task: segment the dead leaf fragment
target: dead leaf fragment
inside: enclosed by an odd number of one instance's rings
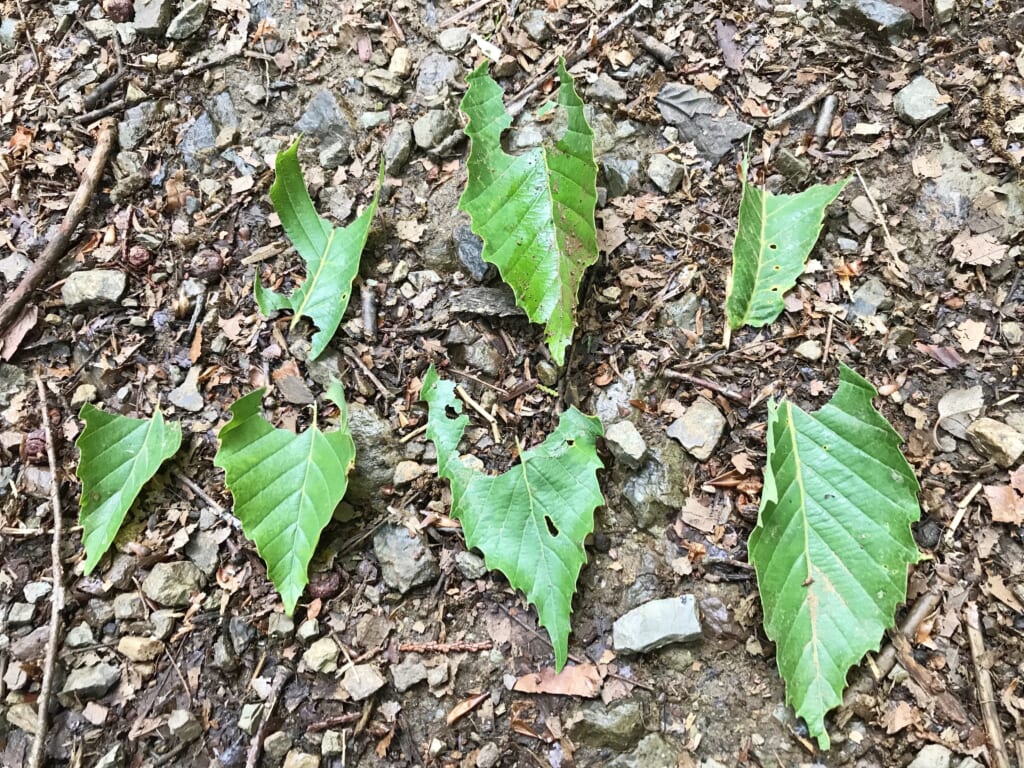
[[[989,233],[973,235],[966,228],[952,240],[952,254],[954,259],[962,264],[972,266],[991,266],[1002,262],[1008,251],[1008,246],[999,242]]]
[[[959,324],[954,330],[954,334],[965,353],[970,353],[978,349],[985,336],[986,325],[985,322],[968,319]]]
[[[537,673],[531,673],[521,676],[514,685],[513,690],[526,693],[542,693],[577,696],[592,698],[597,696],[601,689],[602,677],[596,665],[586,663],[566,666],[561,672],[556,674],[552,668],[546,668]]]
[[[953,389],[944,394],[937,405],[939,418],[937,425],[959,439],[967,439],[966,428],[973,420],[979,416],[984,405],[984,392],[982,386],[978,385],[967,389]]]

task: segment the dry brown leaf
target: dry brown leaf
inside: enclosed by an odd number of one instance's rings
[[[981,321],[967,319],[958,325],[953,331],[954,335],[965,353],[970,353],[978,349],[985,336],[986,324]]]
[[[989,505],[993,521],[1018,525],[1024,523],[1024,464],[1010,474],[1010,485],[986,485],[983,489],[985,497]]]
[[[700,503],[695,497],[691,496],[687,500],[683,508],[680,513],[682,520],[688,525],[705,533],[713,533],[717,522],[716,515],[712,509]]]
[[[483,693],[474,695],[460,702],[450,711],[446,717],[446,721],[449,726],[453,724],[478,706],[489,697],[489,693],[485,692]]]
[[[990,266],[1000,263],[1007,256],[1008,246],[999,242],[988,233],[973,235],[966,228],[952,240],[952,254],[954,259],[964,265],[977,266]]]
[[[512,689],[518,692],[577,696],[592,698],[599,694],[603,680],[600,671],[595,664],[586,663],[567,666],[557,675],[552,668],[546,668],[537,673],[531,673],[521,676]]]

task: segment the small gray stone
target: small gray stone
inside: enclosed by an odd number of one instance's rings
[[[492,741],[484,743],[480,748],[477,753],[475,764],[477,768],[495,768],[498,764],[501,757],[501,753],[499,747]]]
[[[967,435],[974,448],[984,456],[991,459],[1000,467],[1008,468],[1014,465],[1024,452],[1024,435],[1002,422],[986,417],[975,420],[967,429]]]
[[[446,110],[442,109],[430,110],[416,120],[413,126],[413,133],[416,144],[423,149],[431,149],[441,144],[454,130],[457,124],[455,118]]]
[[[241,616],[235,616],[230,619],[228,623],[228,633],[230,637],[232,645],[237,653],[243,653],[250,645],[255,638],[256,632],[248,619]]]
[[[177,619],[182,615],[172,609],[161,609],[153,611],[150,615],[151,634],[155,639],[165,640],[170,636],[173,630]]]
[[[384,511],[387,506],[380,493],[380,488],[391,482],[395,464],[402,458],[398,455],[397,439],[389,422],[378,415],[372,408],[353,401],[349,406],[349,428],[357,449],[355,464],[350,476],[346,500],[356,508],[367,507]]]
[[[263,711],[263,705],[256,703],[242,705],[237,723],[237,727],[245,733],[252,734],[256,729],[262,719]]]
[[[821,342],[816,340],[806,340],[797,346],[794,352],[795,355],[811,362],[815,362],[821,359],[823,355],[823,346]]]
[[[35,606],[29,603],[21,602],[15,602],[10,607],[7,616],[7,622],[10,627],[19,627],[31,624],[35,616],[36,610]]]
[[[395,690],[400,693],[404,692],[413,686],[427,679],[428,672],[419,654],[409,653],[399,663],[391,666],[390,670]]]
[[[523,16],[521,22],[521,27],[525,31],[529,38],[538,43],[543,43],[552,38],[552,32],[547,23],[545,12],[538,9],[527,11]]]
[[[134,0],[134,17],[132,23],[137,33],[149,36],[161,36],[166,29],[171,16],[174,5],[174,0]]]
[[[616,105],[625,102],[628,98],[628,94],[621,85],[606,74],[602,73],[590,85],[587,92],[591,99],[600,103],[611,105]]]
[[[914,18],[908,11],[882,0],[840,0],[838,7],[839,19],[852,27],[863,30],[882,42],[896,43],[902,37],[910,33],[914,25]]]
[[[315,619],[308,619],[300,624],[296,632],[296,637],[303,643],[308,643],[319,635],[319,622]]]
[[[319,152],[319,162],[322,167],[327,170],[333,170],[339,168],[347,161],[351,154],[350,143],[346,140],[337,140],[329,143],[323,146]]]
[[[945,24],[953,20],[957,9],[957,4],[956,0],[935,0],[933,15],[936,21],[940,24]]]
[[[942,103],[940,93],[935,85],[924,76],[917,76],[906,86],[897,93],[893,102],[896,113],[904,122],[916,127],[928,121],[945,115],[950,109],[949,103]]]
[[[568,735],[579,745],[597,749],[611,749],[621,753],[631,749],[645,733],[640,705],[636,701],[626,700],[617,702],[609,706],[596,702],[585,704],[571,715],[568,722]]]
[[[120,621],[128,621],[146,618],[146,604],[142,598],[135,591],[127,593],[121,593],[115,596],[113,602],[113,616]]]
[[[286,756],[283,764],[283,768],[320,768],[320,760],[319,756],[297,750],[291,750]]]
[[[411,154],[413,139],[413,128],[407,121],[399,121],[394,126],[384,143],[383,150],[385,165],[385,175],[394,176],[400,172],[408,161]]]
[[[11,642],[9,647],[11,656],[20,661],[38,661],[44,654],[49,638],[49,626],[39,626],[26,635],[22,636]]]
[[[493,275],[495,267],[482,259],[483,245],[483,240],[473,232],[470,226],[461,224],[454,228],[453,237],[457,255],[461,264],[468,270],[471,277],[478,282],[483,282]]]
[[[893,303],[887,288],[882,280],[875,276],[871,276],[855,290],[852,297],[851,311],[855,314],[864,317],[870,317],[881,311],[886,311],[892,307]]]
[[[26,584],[23,591],[26,602],[34,604],[46,597],[52,592],[52,586],[50,583],[41,581],[34,581]]]
[[[623,420],[615,423],[606,430],[605,439],[609,449],[616,459],[631,468],[636,469],[640,467],[647,454],[647,447],[646,443],[634,424],[628,420]]]
[[[414,587],[432,581],[441,575],[435,556],[425,545],[422,538],[402,526],[383,526],[374,536],[374,550],[381,568],[383,579],[388,586],[404,594]]]
[[[277,731],[270,734],[264,739],[263,748],[265,759],[272,765],[280,765],[293,745],[293,739],[286,731]]]
[[[637,187],[639,182],[639,163],[637,159],[610,154],[602,157],[600,161],[600,165],[609,199],[626,195]]]
[[[361,701],[370,696],[385,685],[386,681],[373,664],[360,664],[349,667],[342,679],[341,683],[353,701]]]
[[[95,401],[97,397],[97,390],[95,386],[91,384],[82,384],[77,387],[72,395],[70,403],[73,409],[81,405]]]
[[[674,421],[667,431],[668,436],[676,440],[698,461],[707,460],[712,454],[720,439],[726,425],[726,419],[715,405],[705,398],[699,396],[691,406],[687,408],[683,415]]]
[[[345,747],[342,732],[335,730],[328,730],[324,732],[321,744],[321,755],[324,757],[333,757],[343,754]]]
[[[33,265],[30,259],[19,253],[14,253],[0,260],[0,274],[9,283],[13,283],[17,281],[26,270]]]
[[[268,636],[272,639],[279,640],[286,639],[291,636],[294,631],[295,626],[292,618],[283,613],[272,613],[268,618]]]
[[[330,637],[324,637],[312,643],[301,658],[308,668],[316,672],[328,673],[337,670],[337,660],[340,653],[340,649],[336,642]]]
[[[701,638],[701,625],[694,595],[683,596],[650,601],[630,611],[614,622],[613,629],[613,645],[616,652],[633,653],[645,653],[675,643],[690,642]]]
[[[171,607],[188,605],[191,594],[199,591],[203,581],[203,574],[193,563],[186,561],[156,563],[142,584],[142,590],[146,596],[160,605]]]
[[[458,62],[442,53],[429,53],[420,61],[416,84],[416,97],[418,102],[426,106],[438,106],[446,100],[452,85],[456,84],[463,71],[462,67]]]
[[[118,123],[118,147],[123,150],[131,150],[137,148],[150,132],[152,122],[157,113],[158,109],[156,102],[147,101],[136,105],[125,111],[123,120]]]
[[[907,768],[949,768],[952,760],[952,752],[944,746],[937,744],[928,744],[922,748],[914,759]]]
[[[351,123],[342,110],[331,89],[323,89],[313,96],[308,103],[305,111],[295,125],[297,130],[320,139],[322,145],[327,145],[341,141],[349,147],[354,139],[354,130]]]
[[[114,303],[120,299],[126,288],[127,279],[125,273],[117,270],[95,269],[77,271],[68,276],[62,288],[62,295],[65,305],[69,309],[89,306],[101,303]]]
[[[81,648],[95,644],[95,639],[91,628],[88,624],[82,623],[76,625],[69,629],[65,637],[65,644],[70,648]]]
[[[428,468],[418,462],[409,460],[403,460],[396,465],[393,480],[395,486],[405,485],[414,481],[428,472]]]
[[[676,768],[678,761],[679,749],[673,746],[665,737],[658,733],[651,733],[644,737],[633,752],[620,756],[608,764],[608,768]]]
[[[216,147],[217,130],[211,115],[208,111],[203,111],[183,133],[178,149],[182,156],[189,165],[194,165],[203,158],[213,153]]]
[[[412,69],[412,56],[409,47],[399,46],[393,52],[388,67],[389,71],[404,78],[410,74]]]
[[[647,174],[651,181],[665,194],[671,194],[678,188],[684,177],[684,167],[662,154],[655,154],[650,159],[647,170]]]
[[[208,531],[196,531],[191,538],[185,549],[185,554],[207,577],[211,577],[216,571],[219,564],[219,537]]]
[[[123,768],[125,761],[124,750],[121,744],[116,744],[100,757],[100,758],[93,766],[93,768]]]
[[[443,30],[438,36],[437,41],[442,50],[448,53],[457,53],[463,49],[468,43],[470,39],[470,32],[467,28],[461,27],[454,27]]]
[[[117,649],[120,654],[132,661],[145,663],[153,661],[163,653],[164,646],[161,641],[153,638],[125,635],[120,638]]]
[[[465,578],[474,580],[482,578],[487,574],[488,569],[484,560],[471,552],[461,551],[455,555],[456,566]]]
[[[181,10],[170,22],[167,28],[166,35],[169,39],[180,40],[190,37],[198,31],[202,25],[210,6],[209,0],[185,0]]]
[[[360,128],[368,131],[387,124],[391,123],[391,113],[386,110],[381,111],[373,111],[364,113],[359,116],[358,121]]]
[[[187,743],[198,739],[202,734],[202,727],[196,717],[186,709],[177,709],[172,711],[168,717],[167,724],[168,730],[173,739],[180,743]]]
[[[368,87],[376,90],[391,98],[397,98],[401,93],[403,85],[400,77],[395,73],[387,69],[379,68],[371,70],[364,75],[363,80],[364,85]]]
[[[57,696],[63,706],[68,707],[74,706],[77,701],[97,699],[106,694],[121,679],[121,672],[119,667],[102,662],[93,666],[75,669],[69,675],[62,690]]]
[[[17,41],[23,29],[23,23],[10,17],[0,18],[0,50],[13,50],[16,46]]]
[[[200,412],[205,405],[202,395],[198,390],[198,380],[201,370],[197,366],[190,369],[182,383],[168,394],[168,400],[177,407],[192,412]]]

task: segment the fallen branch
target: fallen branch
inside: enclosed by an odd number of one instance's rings
[[[836,85],[832,82],[828,82],[822,87],[793,107],[784,111],[769,119],[766,126],[770,129],[776,129],[797,114],[815,105],[819,101],[832,94]]]
[[[56,233],[14,291],[4,299],[0,312],[0,337],[4,334],[18,317],[31,296],[45,279],[52,279],[53,271],[58,261],[65,255],[75,231],[89,207],[92,198],[99,184],[116,140],[116,124],[112,119],[100,125],[98,139],[89,163],[82,176],[80,184]]]
[[[272,687],[267,699],[261,721],[251,740],[246,759],[245,768],[256,768],[259,764],[267,729],[284,687],[291,678],[293,674],[292,670],[282,664],[277,669],[273,680]]]
[[[493,646],[492,641],[473,642],[458,641],[447,643],[433,642],[417,643],[413,642],[399,644],[399,652],[434,653],[477,652],[491,650]]]
[[[996,701],[990,673],[985,658],[985,647],[977,603],[971,602],[965,606],[966,633],[968,638],[976,679],[979,704],[992,752],[993,762],[996,768],[1010,768],[1010,763],[996,706]]]
[[[29,763],[30,768],[43,768],[50,701],[52,697],[55,664],[60,641],[62,613],[65,601],[61,556],[62,514],[60,499],[60,486],[55,447],[52,434],[45,387],[37,370],[34,376],[40,402],[40,412],[45,440],[47,457],[51,475],[50,495],[53,518],[53,527],[51,549],[52,585],[49,633],[40,691],[37,701],[37,714],[35,739]]]

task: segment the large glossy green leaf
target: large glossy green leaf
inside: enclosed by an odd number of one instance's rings
[[[159,410],[155,410],[151,419],[137,419],[103,411],[87,403],[81,409],[79,416],[86,425],[76,442],[80,455],[77,474],[82,483],[79,520],[83,530],[83,544],[86,552],[85,573],[90,573],[114,540],[127,513],[141,489],[157,471],[162,463],[178,451],[181,441],[181,428],[177,423],[165,423]]]
[[[234,498],[234,512],[241,522],[245,535],[256,544],[258,553],[267,565],[268,576],[281,596],[287,613],[291,614],[308,581],[307,571],[321,534],[346,491],[349,471],[354,463],[355,446],[347,426],[347,410],[341,385],[334,381],[325,395],[338,406],[341,412],[337,430],[322,433],[315,424],[301,434],[274,427],[259,414],[263,388],[242,397],[231,406],[232,418],[219,432],[220,445],[213,464],[225,470],[227,486]]]
[[[893,625],[896,606],[906,598],[907,569],[919,556],[909,525],[921,515],[916,495],[919,488],[914,472],[898,448],[901,438],[872,404],[876,389],[847,366],[842,366],[838,391],[826,405],[812,415],[785,401],[769,406],[767,441],[768,457],[758,524],[749,539],[749,558],[756,570],[767,634],[777,645],[777,663],[787,686],[787,698],[824,749],[829,747],[824,715],[840,703],[848,671],[868,651],[877,649],[885,629]]]
[[[257,273],[255,285],[255,296],[261,312],[265,315],[284,309],[294,312],[292,327],[304,316],[312,320],[318,329],[311,339],[310,359],[316,359],[324,350],[336,331],[350,300],[353,281],[357,274],[361,254],[367,240],[371,223],[377,207],[383,174],[382,163],[374,198],[362,214],[346,227],[338,228],[317,214],[307,190],[297,155],[299,139],[287,149],[278,153],[275,163],[276,178],[270,189],[270,197],[287,235],[306,264],[308,278],[288,297],[263,286]]]
[[[747,169],[745,161],[742,169],[743,187],[734,246],[731,285],[726,302],[728,321],[733,330],[744,325],[759,327],[773,322],[784,309],[783,294],[794,286],[820,233],[825,210],[838,196],[849,179],[830,185],[815,185],[797,194],[775,195],[746,182]]]
[[[536,606],[540,624],[548,630],[559,671],[566,663],[572,598],[581,567],[586,560],[583,540],[593,529],[595,508],[604,502],[595,473],[602,465],[596,451],[595,438],[604,434],[599,420],[571,408],[562,414],[557,429],[540,445],[520,454],[520,463],[499,476],[490,476],[467,465],[460,458],[458,446],[468,421],[454,393],[454,383],[440,379],[432,365],[423,381],[421,396],[429,406],[427,434],[436,447],[439,474],[451,482],[452,516],[461,522],[468,547],[480,549],[489,568],[501,571],[513,587],[524,591],[529,602]]]
[[[531,321],[546,324],[546,340],[554,360],[562,365],[565,349],[572,337],[579,285],[586,268],[596,261],[598,254],[595,219],[597,167],[593,157],[593,133],[584,116],[583,103],[575,91],[573,80],[560,61],[558,102],[568,121],[563,135],[552,147],[536,148],[515,156],[503,152],[500,135],[512,122],[504,106],[502,88],[487,74],[487,64],[482,65],[467,78],[469,86],[460,106],[469,118],[465,131],[471,140],[467,184],[458,206],[470,214],[473,231],[484,240],[483,259],[496,265]]]

